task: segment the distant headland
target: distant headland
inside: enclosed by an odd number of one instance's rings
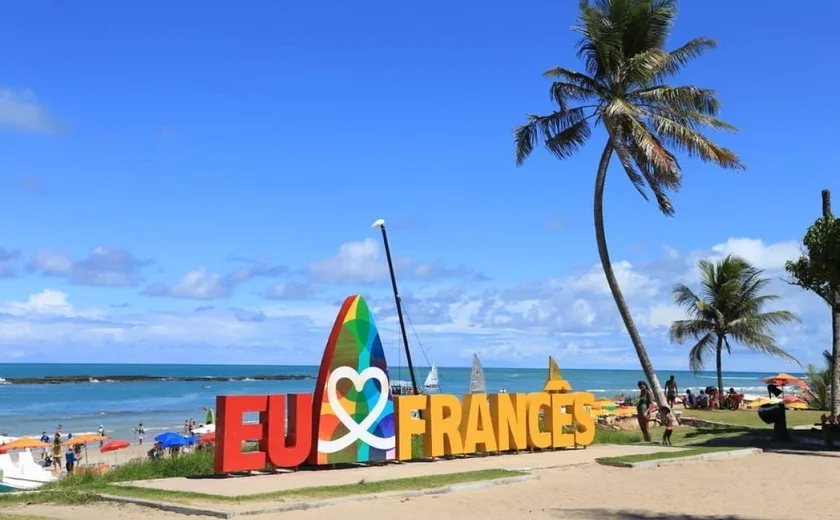
[[[99,375],[95,377],[87,375],[48,376],[36,377],[9,377],[2,380],[3,384],[44,384],[48,385],[63,384],[147,382],[206,382],[266,381],[301,380],[315,379],[313,375],[293,374],[279,374],[275,375],[227,376],[173,376],[169,377],[163,376],[137,375]]]

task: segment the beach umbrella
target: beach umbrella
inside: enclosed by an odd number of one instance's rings
[[[79,444],[85,445],[90,443],[101,442],[105,440],[110,439],[110,437],[106,435],[101,436],[98,434],[84,434],[69,439],[61,443],[62,445],[67,446],[73,446]]]
[[[163,442],[167,439],[171,437],[174,438],[182,437],[184,436],[179,433],[171,432],[164,432],[155,437],[155,442]]]
[[[28,449],[47,448],[51,445],[43,442],[38,439],[30,437],[21,437],[7,444],[0,446],[0,453],[5,453],[9,451]]]
[[[76,437],[71,438],[61,444],[65,446],[69,446],[82,445],[85,451],[85,460],[88,456],[87,449],[87,444],[99,442],[103,442],[105,440],[110,439],[110,437],[106,435],[92,434],[83,434]]]
[[[613,410],[613,414],[621,416],[634,415],[636,414],[636,409],[632,407],[626,406],[619,406],[614,412]]]
[[[779,373],[777,375],[762,379],[763,382],[769,384],[774,384],[781,387],[784,386],[795,385],[803,389],[808,389],[807,383],[798,377],[785,373]]]
[[[597,400],[593,403],[592,407],[598,409],[596,408],[611,410],[617,409],[618,405],[611,400],[606,398],[602,398]]]
[[[99,449],[103,453],[114,451],[127,448],[131,445],[128,441],[119,440],[115,440],[106,444]]]
[[[787,402],[786,401],[785,406],[790,409],[803,410],[808,410],[809,408],[808,404],[804,402],[800,401],[793,401],[791,402]]]
[[[206,445],[207,444],[214,444],[216,441],[216,436],[215,432],[211,432],[202,436],[198,439],[198,443]]]
[[[772,404],[777,403],[782,401],[778,399],[770,399],[763,397],[750,401],[750,402],[746,404],[746,408],[750,409],[757,408],[765,404]]]
[[[115,452],[122,449],[128,448],[131,444],[127,441],[119,440],[114,440],[100,447],[100,452],[103,453],[111,452]],[[117,457],[115,453],[114,458],[114,464],[117,465]]]

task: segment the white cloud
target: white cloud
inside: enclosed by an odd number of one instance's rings
[[[626,297],[632,297],[641,296],[652,297],[657,295],[659,289],[656,282],[647,275],[634,270],[632,264],[626,261],[619,261],[612,264],[614,273],[620,287]],[[585,275],[569,277],[554,284],[575,291],[606,295],[611,294],[601,264],[594,265]]]
[[[73,284],[106,287],[124,287],[133,286],[138,283],[140,271],[143,267],[152,264],[152,260],[139,260],[126,250],[118,248],[105,246],[97,246],[87,256],[77,261],[65,254],[46,249],[39,250],[32,256],[27,265],[28,270],[48,276],[65,278]]]
[[[341,245],[336,255],[321,261],[310,262],[308,269],[311,278],[317,282],[332,283],[370,283],[385,280],[388,276],[387,264],[377,241],[370,237],[360,241],[350,242]]]
[[[64,317],[75,317],[96,318],[102,315],[102,311],[91,309],[77,312],[68,301],[68,295],[61,291],[50,289],[45,289],[40,292],[30,295],[26,301],[20,302],[13,301],[0,304],[0,312],[14,316],[41,316]]]
[[[20,131],[32,133],[52,133],[56,128],[56,123],[45,109],[39,102],[32,90],[15,90],[5,87],[0,87],[0,125]]]
[[[731,238],[724,243],[713,246],[712,250],[714,254],[710,256],[709,260],[717,260],[731,254],[742,257],[751,263],[757,268],[771,270],[783,269],[786,261],[798,258],[801,253],[801,245],[797,242],[784,242],[772,244],[765,244],[761,239],[737,238]]]
[[[209,272],[203,265],[187,273],[177,282],[171,285],[159,284],[153,284],[142,292],[148,296],[197,299],[208,299],[223,298],[230,295],[231,286],[225,282],[225,278],[222,274]]]
[[[402,300],[410,323],[408,333],[414,350],[421,341],[428,358],[444,363],[468,365],[471,354],[477,351],[487,365],[543,366],[545,355],[557,355],[563,366],[637,368],[637,362],[599,265],[582,273],[513,287],[479,287],[471,283],[440,285],[407,276],[402,288]],[[188,312],[138,313],[125,309],[81,312],[71,307],[65,293],[47,290],[23,301],[0,304],[0,341],[6,350],[27,350],[27,345],[136,345],[135,353],[157,348],[184,349],[183,361],[207,349],[229,349],[217,354],[223,357],[249,355],[269,356],[277,363],[317,363],[341,301],[331,287],[309,283],[286,281],[268,288],[268,294],[278,300],[250,307],[236,302],[236,308],[203,307]],[[697,258],[721,256],[730,250],[777,267],[791,250],[783,244],[765,244],[755,239],[724,240],[716,247],[685,253],[668,246],[661,248],[659,258],[647,264],[617,261],[614,265],[620,285],[656,367],[662,369],[687,367],[685,346],[670,346],[666,332],[672,322],[684,316],[672,301],[671,288],[685,277],[687,265],[694,265]],[[778,306],[803,314],[804,324],[777,329],[778,341],[803,361],[820,362],[819,353],[827,346],[830,333],[825,306],[815,296],[774,279],[767,291],[781,295]],[[343,246],[335,257],[309,266],[312,273],[331,281],[355,279],[387,281],[387,269],[381,250],[373,239]],[[235,278],[198,268],[171,285],[152,286],[147,291],[158,295],[205,300],[229,295]],[[388,356],[397,355],[401,343],[393,299],[387,282],[368,289],[364,293],[374,313]],[[737,345],[733,356],[725,361],[728,369],[789,370],[794,368],[772,358],[745,356]],[[67,266],[57,261],[49,263],[58,273]],[[379,273],[369,270],[371,260],[381,265]],[[412,265],[405,263],[404,270],[410,272]]]

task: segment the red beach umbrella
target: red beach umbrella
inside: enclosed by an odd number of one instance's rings
[[[216,433],[214,432],[210,432],[200,437],[198,442],[201,444],[214,444],[216,440]]]
[[[121,440],[116,440],[108,443],[101,447],[100,450],[103,453],[120,450],[121,449],[127,448],[131,445],[129,442]]]

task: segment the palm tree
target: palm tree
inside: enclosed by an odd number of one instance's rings
[[[731,255],[715,263],[702,259],[698,264],[701,276],[702,298],[685,285],[677,285],[674,289],[674,299],[687,313],[690,319],[674,321],[670,329],[671,340],[680,344],[689,339],[697,341],[689,354],[690,369],[697,372],[704,368],[706,355],[714,352],[716,356],[716,367],[719,393],[723,396],[722,353],[724,348],[731,354],[730,338],[752,350],[798,362],[795,358],[777,346],[772,335],[772,326],[799,321],[793,313],[784,310],[761,312],[767,303],[779,299],[776,295],[760,294],[770,281],[762,276],[764,272],[755,268],[742,258]]]
[[[549,96],[558,108],[549,115],[528,115],[528,122],[515,130],[516,163],[521,165],[539,142],[558,159],[570,158],[591,136],[591,124],[604,126],[606,140],[596,174],[594,196],[594,220],[599,257],[612,295],[657,401],[664,402],[664,396],[649,357],[614,274],[605,237],[603,210],[604,187],[610,159],[614,152],[630,181],[646,200],[651,191],[661,212],[670,217],[675,213],[668,194],[679,189],[683,175],[674,150],[731,169],[744,169],[735,153],[714,143],[702,133],[702,129],[736,130],[717,117],[720,106],[714,91],[693,86],[673,86],[663,83],[691,60],[716,47],[715,41],[704,37],[697,38],[670,52],[663,49],[677,13],[675,0],[595,0],[592,5],[585,1],[581,3],[578,25],[573,29],[582,36],[577,46],[579,57],[584,61],[585,73],[561,67],[550,68],[544,75],[553,79]]]
[[[831,403],[830,396],[832,385],[832,368],[833,358],[832,353],[827,350],[823,352],[823,356],[826,366],[822,368],[817,367],[811,363],[808,367],[804,379],[808,383],[809,389],[805,393],[809,407],[813,409],[822,410],[831,410]]]

